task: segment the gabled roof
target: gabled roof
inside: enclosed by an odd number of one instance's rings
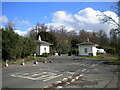
[[[50,43],[45,41],[41,41],[37,40],[36,42],[39,44],[44,45],[54,45]]]
[[[83,42],[75,45],[81,46],[79,45],[91,45],[98,46],[98,45],[93,43],[89,41],[89,39],[88,37],[86,42]]]
[[[86,42],[83,42],[75,45],[81,46],[79,45],[89,45],[100,46],[97,44],[95,44],[89,41],[89,40],[88,38]]]
[[[77,44],[78,45],[95,45],[91,42],[88,41],[84,42]]]
[[[50,43],[45,41],[42,41],[40,36],[39,34],[38,40],[36,40],[37,43],[41,45],[49,45],[47,46],[54,45]]]

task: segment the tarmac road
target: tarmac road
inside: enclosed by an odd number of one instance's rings
[[[107,86],[111,80],[115,77],[117,77],[115,73],[114,72],[117,68],[116,66],[108,65],[110,66],[103,65],[98,63],[105,60],[99,59],[86,59],[88,60],[82,59],[82,60],[75,56],[71,56],[64,55],[60,56],[53,56],[48,58],[53,61],[53,63],[39,64],[37,65],[31,64],[23,66],[17,66],[13,67],[5,68],[1,71],[3,72],[2,74],[3,80],[2,84],[3,88],[43,88],[50,85],[55,82],[60,81],[68,77],[77,73],[79,73],[80,76],[82,76],[82,78],[75,81],[75,82],[65,86],[65,85],[60,87],[70,88],[72,87],[79,88],[90,87],[94,88],[94,87],[98,88],[102,88],[107,87]],[[82,83],[80,82],[76,84],[75,83],[82,80],[83,82],[84,80],[82,87],[80,84]],[[116,83],[115,83],[114,87],[117,87]],[[86,84],[85,81],[90,82]],[[59,88],[59,86],[57,86],[54,88]],[[98,78],[100,83],[97,82]],[[95,84],[93,83],[97,83],[96,87]],[[103,82],[100,80],[104,80]],[[106,78],[106,82],[105,80]]]

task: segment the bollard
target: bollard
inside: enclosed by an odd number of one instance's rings
[[[45,63],[47,63],[47,61],[42,62]]]
[[[8,60],[6,60],[6,62],[5,66],[8,67]]]
[[[24,60],[23,58],[23,63],[22,61],[21,65],[25,65]]]
[[[36,54],[35,52],[34,57],[36,60]]]
[[[36,62],[35,60],[34,64],[38,64],[37,60]]]
[[[47,63],[47,59],[45,58],[44,57],[44,62],[42,63]]]

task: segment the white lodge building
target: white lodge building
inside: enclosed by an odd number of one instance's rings
[[[89,40],[88,38],[86,42],[84,42],[77,44],[79,53],[78,54],[78,55],[83,56],[96,56],[97,52],[99,52],[104,53],[104,49],[100,49],[99,49],[95,47],[99,45],[95,44],[93,44],[93,43],[89,41]],[[102,50],[103,52],[100,51]]]
[[[40,35],[39,36],[39,37],[37,41],[37,45],[36,54],[38,55],[42,55],[44,53],[50,53],[50,45],[54,45],[50,43],[45,41],[42,41]]]

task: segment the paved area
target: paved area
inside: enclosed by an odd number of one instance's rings
[[[84,58],[82,59],[75,56],[71,56],[63,55],[61,56],[56,56],[48,57],[50,58],[48,59],[53,61],[53,63],[45,63],[43,64],[41,60],[37,60],[39,61],[39,64],[36,65],[31,62],[32,63],[28,63],[24,66],[18,65],[19,66],[12,65],[7,68],[5,68],[1,71],[3,71],[2,78],[3,76],[3,88],[45,88],[50,86],[51,84],[51,88],[90,88],[117,88],[118,79],[117,72],[114,71],[117,69],[117,66],[100,64],[101,61],[105,61],[101,59],[89,59],[85,60]],[[111,87],[110,83],[111,85],[112,83],[113,87]],[[73,78],[69,79],[71,75],[71,77]],[[55,86],[55,83],[59,83],[57,84]]]

